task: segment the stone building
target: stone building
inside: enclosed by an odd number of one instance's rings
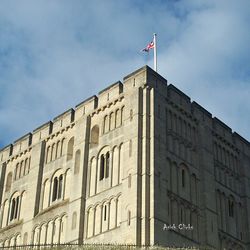
[[[55,244],[67,242],[82,243],[115,243],[145,245],[165,245],[208,246],[217,249],[237,250],[250,249],[250,145],[247,141],[210,113],[179,90],[147,66],[146,66],[125,77],[123,83],[118,82],[99,92],[98,96],[93,96],[4,148],[0,152],[0,246],[8,246],[32,244]]]

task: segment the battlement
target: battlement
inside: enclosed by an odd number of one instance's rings
[[[146,65],[123,78],[123,82],[117,81],[99,92],[97,96],[95,95],[88,98],[72,108],[55,117],[52,121],[48,121],[31,132],[16,140],[14,143],[7,146],[0,150],[0,161],[2,162],[6,161],[9,157],[18,153],[45,139],[50,136],[50,134],[55,133],[63,128],[68,126],[82,117],[92,113],[97,109],[102,107],[111,101],[117,99],[128,90],[132,88],[136,88],[148,86],[153,88],[165,98],[179,108],[193,116],[196,120],[204,122],[208,126],[214,131],[214,133],[231,143],[239,142],[238,144],[250,145],[248,141],[240,136],[229,127],[217,118],[213,117],[211,113],[194,101],[179,89],[173,85],[168,83],[166,79]]]
[[[122,92],[123,94],[123,84],[119,81],[115,83],[114,83],[106,88],[99,92],[98,97],[98,107],[100,107],[104,105],[108,102],[113,99],[115,99],[119,97]]]

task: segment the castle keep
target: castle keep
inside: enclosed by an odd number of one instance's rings
[[[118,82],[99,92],[98,96],[93,96],[14,142],[0,151],[0,247],[32,244],[85,243],[110,243],[148,245],[207,246],[217,249],[250,250],[250,143],[204,109],[150,68],[146,66],[123,78],[123,83]]]

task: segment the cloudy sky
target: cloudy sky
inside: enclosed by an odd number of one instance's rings
[[[3,0],[0,4],[0,148],[8,144],[92,95],[140,67],[146,64],[153,66],[151,52],[148,56],[139,52],[151,39],[154,32],[158,34],[158,55],[159,73],[184,92],[247,139],[250,140],[250,29],[250,0],[244,0],[156,0],[152,1],[140,0],[79,0],[68,1],[64,0],[20,1]]]

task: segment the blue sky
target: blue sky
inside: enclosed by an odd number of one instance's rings
[[[9,0],[0,2],[0,148],[8,144],[85,99],[128,74],[146,64],[152,66],[152,53],[148,56],[139,52],[151,39],[154,32],[158,34],[158,55],[159,73],[209,111],[247,139],[250,140],[250,36],[249,28],[250,18],[250,0],[181,0],[177,1],[107,0],[78,1],[54,0],[40,0],[13,1]]]

